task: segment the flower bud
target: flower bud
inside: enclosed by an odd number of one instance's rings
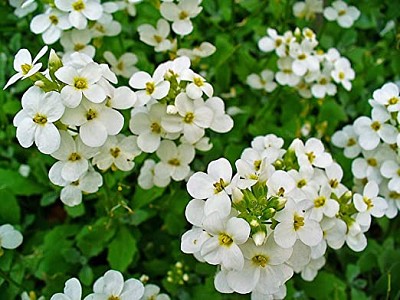
[[[260,231],[256,232],[256,233],[252,235],[252,238],[256,246],[259,246],[263,245],[266,239],[266,233],[263,231]]]
[[[61,60],[54,50],[52,48],[50,51],[49,62],[49,66],[50,72],[54,73],[55,72],[60,68],[64,65],[63,64]]]
[[[168,105],[167,108],[166,112],[168,113],[166,114],[176,114],[178,111],[176,107],[177,106],[172,105]]]
[[[350,190],[346,192],[340,197],[339,201],[342,203],[347,203],[352,199],[353,195],[351,191]]]
[[[235,186],[232,190],[232,199],[233,203],[237,204],[241,202],[244,198],[244,194],[241,191],[241,190],[236,187]]]
[[[271,208],[267,208],[263,213],[263,219],[266,220],[270,219],[271,218],[275,215],[276,211],[274,208],[270,207]]]

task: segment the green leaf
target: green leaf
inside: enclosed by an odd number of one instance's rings
[[[12,191],[15,195],[19,195],[28,196],[42,193],[45,188],[36,183],[22,176],[16,171],[12,170],[0,169],[0,190],[7,188]]]
[[[70,216],[74,218],[81,216],[85,214],[85,208],[83,203],[80,203],[79,205],[71,207],[67,206],[64,207],[68,214]]]
[[[139,187],[137,187],[134,194],[132,202],[132,208],[137,209],[147,205],[148,204],[152,202],[158,198],[162,195],[165,189],[163,188],[154,187],[148,190],[145,190]]]
[[[81,270],[80,270],[78,275],[80,280],[84,285],[88,286],[92,284],[93,282],[94,276],[92,268],[88,265],[84,265]]]
[[[20,207],[15,196],[9,191],[4,189],[0,189],[0,224],[9,223],[13,224],[17,224],[20,223]]]
[[[133,261],[134,257],[138,250],[137,248],[136,241],[130,232],[126,227],[120,227],[115,237],[110,244],[108,248],[108,252],[107,259],[113,269],[124,272]]]

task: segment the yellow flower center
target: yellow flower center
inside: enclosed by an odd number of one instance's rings
[[[341,71],[341,72],[338,73],[338,76],[340,80],[346,79],[345,78],[345,73]]]
[[[306,59],[307,56],[303,53],[299,55],[296,57],[300,60],[302,60]]]
[[[75,152],[71,153],[71,154],[68,159],[70,161],[77,161],[81,159],[81,157],[79,153]]]
[[[173,158],[172,160],[171,158],[168,162],[168,164],[172,165],[173,166],[180,166],[180,160],[176,159],[178,158]]]
[[[369,166],[376,167],[378,164],[377,160],[374,158],[369,158],[368,160],[367,158],[367,163]]]
[[[203,86],[204,84],[203,80],[199,77],[195,77],[193,80],[194,84],[199,87]]]
[[[295,231],[296,231],[302,227],[303,225],[304,227],[304,217],[300,216],[296,214],[294,216],[294,220],[293,224]]]
[[[326,85],[328,82],[329,81],[325,78],[321,78],[319,81],[319,84],[324,85]]]
[[[314,201],[315,208],[316,207],[322,207],[325,203],[326,202],[326,198],[323,196],[319,196],[321,197],[317,197]]]
[[[258,160],[254,161],[253,165],[254,163],[254,166],[255,170],[258,171],[260,170],[262,161],[261,160]]]
[[[277,48],[283,43],[282,39],[278,38],[275,40],[275,47]]]
[[[399,102],[399,98],[395,97],[393,97],[389,99],[388,104],[390,105],[394,105],[398,103]]]
[[[356,144],[356,140],[353,138],[349,138],[347,142],[347,146],[349,147],[355,145]]]
[[[307,183],[305,179],[301,179],[301,180],[297,182],[297,187],[300,188],[304,187]]]
[[[85,2],[84,4],[83,0],[79,0],[77,1],[72,4],[72,8],[76,11],[83,11],[81,10],[85,9]]]
[[[88,83],[86,79],[82,77],[77,77],[75,78],[74,79],[74,87],[79,90],[83,90],[88,88]]]
[[[228,235],[224,233],[220,233],[218,238],[219,242],[220,245],[223,246],[229,247],[233,242],[233,239]]]
[[[154,40],[158,43],[161,43],[163,40],[163,38],[159,35],[153,35]]]
[[[121,60],[116,66],[117,69],[122,71],[123,69],[124,71],[125,66],[123,62]]]
[[[182,20],[186,19],[189,15],[186,11],[181,11],[179,14],[179,19]]]
[[[310,163],[313,163],[316,157],[314,153],[315,152],[310,152],[306,153],[306,154]]]
[[[381,127],[381,124],[377,121],[375,121],[370,125],[371,127],[374,131],[378,131]]]
[[[112,295],[110,296],[109,297],[107,300],[120,300],[120,298],[121,297]]]
[[[97,116],[97,112],[95,110],[89,109],[86,114],[86,119],[89,121],[95,119]]]
[[[257,255],[252,258],[252,263],[258,266],[260,266],[264,268],[268,264],[269,258],[263,255]]]
[[[364,196],[363,199],[364,203],[367,205],[367,209],[369,210],[374,206],[371,199],[367,197]]]
[[[114,148],[111,148],[110,150],[110,154],[115,158],[117,158],[119,155],[121,151],[118,147]]]
[[[331,179],[329,183],[332,188],[337,188],[339,184],[338,180],[336,179]]]
[[[161,132],[161,127],[158,123],[154,122],[155,123],[152,123],[150,127],[151,127],[151,131],[155,133],[160,134]]]
[[[37,124],[41,125],[45,125],[47,122],[47,117],[43,115],[37,113],[33,119],[33,121]]]
[[[188,112],[188,114],[187,112],[183,120],[184,122],[189,124],[193,122],[194,118],[194,114],[192,112]]]
[[[49,18],[49,19],[53,25],[57,25],[59,22],[59,21],[58,17],[54,15],[50,15]]]
[[[147,94],[150,95],[154,92],[155,88],[155,84],[152,82],[148,82],[146,83],[146,87],[145,89]]]
[[[216,182],[213,184],[214,188],[214,193],[217,194],[222,191],[223,191],[223,190],[226,185],[226,184],[222,178],[220,178],[218,182]]]
[[[338,13],[339,16],[342,16],[346,14],[346,10],[340,10]]]
[[[32,65],[27,64],[23,64],[22,66],[21,64],[21,68],[23,75],[25,75],[32,69]]]
[[[74,46],[74,51],[79,51],[85,48],[85,45],[80,43],[76,43]]]

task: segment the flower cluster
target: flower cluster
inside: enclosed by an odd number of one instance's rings
[[[5,224],[0,226],[0,256],[2,256],[3,252],[2,248],[7,249],[14,249],[21,245],[23,240],[23,238],[22,234],[11,225],[9,224]]]
[[[184,253],[192,253],[198,260],[220,266],[214,282],[217,290],[223,293],[237,292],[243,294],[252,292],[253,299],[283,298],[285,294],[285,282],[292,277],[293,272],[300,273],[305,280],[312,280],[325,262],[324,255],[328,246],[334,249],[340,249],[345,243],[355,251],[362,251],[366,245],[366,239],[363,232],[368,229],[364,222],[370,214],[382,214],[381,207],[367,204],[378,202],[371,194],[371,188],[365,191],[365,198],[353,197],[351,192],[341,183],[343,172],[341,168],[325,150],[321,141],[313,137],[304,143],[298,139],[294,140],[287,150],[283,149],[284,140],[272,134],[256,137],[252,142],[252,147],[244,150],[240,159],[235,162],[237,173],[233,175],[230,163],[223,157],[208,164],[207,172],[198,172],[192,175],[187,184],[188,192],[193,198],[186,207],[185,215],[193,227],[182,236],[181,249]]]
[[[165,294],[159,294],[160,288],[153,284],[148,284],[144,287],[141,281],[132,278],[124,281],[123,275],[119,272],[114,270],[108,270],[103,276],[96,280],[93,287],[93,292],[84,298],[85,300],[100,299],[118,299],[141,300],[148,300],[152,299],[165,300],[170,300],[169,296]],[[75,278],[72,278],[66,281],[63,293],[58,293],[52,296],[51,300],[82,300],[82,288],[79,280]]]
[[[178,48],[178,41],[175,37],[170,37],[171,29],[177,35],[183,37],[189,34],[193,31],[193,26],[191,19],[196,17],[203,9],[200,5],[201,1],[197,0],[179,0],[177,4],[172,1],[163,1],[160,6],[160,12],[162,17],[157,21],[156,26],[149,24],[143,24],[138,27],[138,32],[140,36],[140,40],[148,45],[154,47],[154,51],[159,52],[170,51],[175,56],[187,56],[193,61],[197,61],[202,58],[212,55],[217,50],[210,42],[204,42],[192,49],[182,48]],[[168,23],[172,21],[172,25]]]
[[[353,23],[360,17],[360,12],[357,8],[353,6],[349,6],[346,2],[339,0],[332,2],[331,6],[327,6],[324,10],[322,0],[306,0],[297,2],[293,6],[293,14],[297,17],[303,19],[310,20],[315,18],[317,13],[323,13],[324,17],[329,21],[337,21],[338,25],[344,28],[348,28],[352,27]]]
[[[194,158],[195,150],[207,151],[213,146],[205,135],[207,128],[220,133],[228,132],[233,126],[233,119],[225,113],[224,102],[220,98],[213,96],[213,87],[202,77],[190,69],[190,60],[186,57],[181,57],[172,61],[161,64],[152,75],[142,71],[134,74],[128,83],[136,90],[137,100],[137,105],[133,108],[129,125],[130,130],[137,136],[137,143],[140,150],[147,153],[156,153],[159,159],[157,163],[151,159],[147,160],[142,167],[138,184],[144,188],[150,188],[154,185],[161,187],[167,186],[171,179],[181,181],[191,174],[189,165]]]
[[[331,48],[325,53],[320,49],[316,49],[318,42],[315,34],[310,28],[305,28],[301,31],[297,28],[294,32],[288,31],[280,36],[275,29],[268,28],[267,31],[268,35],[260,39],[258,43],[259,49],[264,52],[274,52],[278,56],[276,73],[267,69],[262,72],[260,76],[256,74],[249,75],[246,82],[252,87],[256,89],[263,89],[268,92],[272,92],[276,87],[274,80],[281,85],[286,85],[295,88],[302,97],[307,98],[325,98],[327,95],[332,96],[337,93],[337,84],[342,85],[346,90],[350,91],[352,86],[351,82],[355,77],[355,73],[351,66],[350,61],[346,58],[341,56],[337,49]]]
[[[135,92],[126,86],[114,87],[117,82],[117,77],[106,64],[98,64],[85,54],[76,52],[61,61],[53,50],[50,55],[49,66],[45,72],[39,72],[43,64],[36,62],[48,51],[46,45],[34,60],[27,49],[20,50],[15,57],[14,68],[18,73],[10,79],[5,88],[20,79],[30,78],[36,84],[27,90],[22,97],[22,110],[14,117],[17,139],[23,147],[29,147],[34,143],[42,153],[49,154],[58,160],[49,170],[49,178],[52,183],[62,187],[60,199],[67,205],[74,206],[82,202],[82,193],[95,193],[103,182],[101,174],[95,171],[94,166],[103,171],[108,169],[130,171],[134,166],[134,158],[142,153],[156,153],[160,161],[147,160],[144,164],[139,177],[139,184],[146,189],[154,185],[162,187],[168,185],[171,179],[178,181],[185,179],[190,173],[189,165],[195,157],[195,149],[206,151],[213,147],[204,131],[208,129],[221,133],[229,131],[233,126],[233,119],[225,113],[224,101],[217,97],[213,97],[213,88],[205,79],[191,70],[189,58],[183,57],[161,64],[152,75],[142,71],[134,73],[128,82]],[[124,110],[132,108],[129,126],[134,135],[126,136],[120,133],[124,124],[124,118],[120,110]]]
[[[336,146],[344,149],[344,155],[349,158],[354,159],[352,166],[352,170],[356,183],[356,191],[361,194],[363,189],[363,196],[359,194],[358,198],[369,199],[364,206],[364,210],[370,210],[372,215],[378,217],[382,217],[381,213],[374,213],[377,207],[388,207],[384,212],[388,218],[394,218],[397,214],[400,207],[400,154],[399,150],[400,144],[400,104],[399,87],[393,83],[387,83],[373,93],[373,99],[368,100],[372,107],[371,118],[366,116],[362,116],[356,119],[352,125],[347,125],[341,130],[335,133],[332,137],[332,142]]]

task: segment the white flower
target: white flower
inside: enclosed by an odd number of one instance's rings
[[[153,187],[154,185],[158,187],[163,187],[167,186],[170,182],[170,176],[166,176],[162,177],[155,173],[155,168],[156,164],[154,160],[148,159],[147,159],[142,166],[140,173],[138,177],[138,183],[141,188],[145,189],[149,189]]]
[[[177,50],[177,55],[180,56],[185,56],[189,57],[191,61],[210,56],[216,51],[216,47],[210,43],[208,42],[202,42],[199,46],[192,49],[181,48]]]
[[[346,244],[354,251],[359,252],[363,250],[364,250],[367,245],[367,240],[361,229],[359,224],[355,221],[353,221],[349,226],[346,236]]]
[[[118,111],[108,107],[103,103],[99,104],[93,103],[85,99],[83,99],[80,105],[73,109],[66,109],[61,122],[70,126],[80,126],[79,133],[82,140],[87,146],[94,147],[99,147],[103,145],[109,135],[115,135],[119,133],[123,127],[124,121],[123,115]]]
[[[133,73],[137,72],[138,70],[135,65],[136,64],[138,60],[136,55],[132,53],[125,53],[117,60],[113,53],[109,51],[105,51],[104,53],[104,57],[111,66],[111,70],[117,75],[118,75],[122,76],[126,78],[130,78],[131,77]]]
[[[178,4],[165,2],[161,3],[160,10],[162,16],[169,21],[173,22],[172,25],[172,29],[175,33],[183,36],[188,34],[192,32],[193,28],[192,23],[190,19],[196,17],[202,10],[198,0],[181,0]]]
[[[334,21],[336,20],[341,27],[346,28],[350,28],[353,24],[359,17],[360,16],[360,12],[356,7],[352,6],[348,6],[346,2],[339,0],[338,1],[334,1],[331,6],[326,7],[324,10],[324,15],[326,19],[330,21]]]
[[[152,98],[158,100],[164,98],[168,94],[170,87],[170,82],[165,80],[164,79],[162,72],[156,70],[152,76],[146,72],[140,71],[133,74],[129,81],[129,85],[135,89],[140,89],[136,92],[138,99],[138,103],[135,105],[139,106],[147,104]]]
[[[132,110],[132,114],[129,125],[130,130],[139,136],[137,142],[140,149],[145,152],[150,153],[155,152],[158,148],[161,141],[161,137],[166,137],[166,132],[161,124],[162,117],[166,115],[165,109],[165,105],[164,105],[158,103],[151,105],[149,111],[143,111],[133,112],[136,110]]]
[[[155,170],[155,174],[165,174],[165,176],[161,175],[161,177],[165,177],[169,176],[176,181],[182,180],[188,176],[190,172],[190,168],[189,164],[193,161],[195,155],[195,151],[193,146],[189,144],[182,144],[177,147],[175,143],[171,141],[167,140],[163,140],[160,145],[156,153],[161,161],[156,165]]]
[[[204,210],[206,215],[211,213],[217,211],[223,216],[229,215],[231,208],[231,201],[229,195],[231,192],[232,168],[228,160],[224,158],[220,158],[220,159],[210,162],[207,169],[207,173],[201,172],[197,172],[190,177],[187,184],[187,190],[192,197],[199,199],[207,199]]]
[[[68,19],[68,16],[56,9],[50,8],[43,14],[40,14],[35,16],[32,20],[30,24],[30,28],[33,33],[38,34],[42,34],[43,41],[47,44],[52,44],[56,42],[60,37],[63,31],[71,28],[71,25]]]
[[[319,60],[311,53],[316,44],[305,39],[300,44],[296,43],[292,43],[290,46],[290,50],[289,54],[294,60],[292,64],[292,68],[294,73],[299,76],[303,76],[308,71],[313,72],[318,71],[320,66],[319,64]]]
[[[290,148],[294,148],[300,167],[304,166],[305,167],[309,167],[312,165],[321,168],[325,168],[329,166],[333,161],[331,155],[325,151],[324,147],[321,141],[315,138],[309,138],[304,145],[299,139],[294,140]]]
[[[172,46],[171,42],[168,38],[170,31],[170,27],[168,22],[163,19],[158,19],[156,28],[148,24],[143,24],[138,27],[139,36],[141,41],[149,45],[154,47],[154,51],[159,52],[170,50]]]
[[[116,136],[108,136],[106,143],[102,147],[100,153],[96,155],[93,159],[93,164],[97,165],[98,168],[102,170],[106,170],[111,167],[119,169],[123,171],[127,171],[131,170],[134,166],[133,159],[141,153],[140,149],[137,146],[137,136],[129,136],[127,137],[121,134]]]
[[[161,293],[160,295],[160,289],[157,285],[151,284],[146,284],[144,287],[144,294],[140,300],[170,300],[170,298],[167,294]]]
[[[162,125],[168,132],[175,133],[183,132],[185,139],[192,144],[200,140],[205,135],[205,128],[209,128],[213,119],[213,112],[200,98],[196,101],[190,100],[185,93],[180,93],[175,100],[175,105],[178,111],[178,115],[168,115],[162,119]]]
[[[0,225],[0,252],[2,251],[1,248],[8,249],[14,249],[21,245],[23,240],[23,237],[21,233],[15,229],[14,228],[11,224]]]
[[[189,69],[181,75],[181,80],[188,81],[192,82],[186,85],[186,94],[192,99],[197,99],[201,97],[202,97],[203,93],[207,95],[208,97],[212,97],[213,93],[213,88],[210,83],[205,82],[205,79],[191,70]]]
[[[21,18],[24,17],[34,11],[37,7],[38,6],[35,0],[10,0],[8,1],[11,6],[15,8],[14,13],[17,17]]]
[[[316,79],[316,83],[312,85],[311,90],[312,95],[317,98],[320,99],[324,98],[327,94],[331,96],[335,95],[337,91],[337,87],[333,84],[331,79],[330,74],[323,73],[319,73]]]
[[[109,270],[101,277],[95,282],[93,287],[94,293],[87,296],[84,300],[110,299],[133,300],[140,300],[144,293],[144,286],[139,280],[135,279],[129,279],[125,281],[121,273],[113,270]]]
[[[255,290],[260,290],[267,294],[275,293],[286,280],[292,276],[293,272],[285,263],[290,257],[292,253],[293,248],[287,248],[287,249],[279,247],[274,240],[273,233],[267,239],[266,243],[261,246],[256,246],[252,240],[249,240],[244,244],[240,246],[241,249],[245,258],[244,266],[242,270],[228,272],[226,278],[229,285],[233,290],[241,294],[248,293]],[[289,272],[289,276],[285,273]]]
[[[71,278],[65,282],[64,292],[62,293],[58,293],[53,295],[50,300],[81,300],[82,294],[82,288],[80,283],[78,279],[74,278]]]
[[[316,13],[322,13],[323,11],[323,0],[307,0],[303,1],[297,2],[293,5],[293,15],[299,18],[303,18],[307,20],[314,19],[316,15]]]
[[[277,86],[276,82],[272,81],[274,80],[274,74],[271,70],[265,69],[259,74],[261,75],[255,74],[251,74],[247,77],[246,82],[249,86],[255,89],[262,89],[266,91],[267,92],[272,92]]]
[[[94,0],[55,0],[55,6],[62,11],[69,13],[68,17],[70,22],[75,28],[79,29],[83,29],[87,27],[88,19],[92,21],[97,20],[101,18],[103,13],[103,8],[100,3]]]
[[[380,104],[385,106],[389,112],[396,112],[400,111],[400,104],[399,89],[397,85],[393,83],[387,83],[381,88],[375,91],[374,90],[373,96],[374,100]]]
[[[311,208],[309,217],[314,220],[320,222],[324,216],[332,218],[339,212],[339,203],[335,200],[331,198],[332,191],[330,186],[326,185],[323,185],[320,190],[319,193],[315,193],[311,200],[313,201],[314,207]]]
[[[340,249],[343,245],[345,241],[347,229],[347,225],[346,224],[343,220],[336,218],[323,218],[323,219],[320,223],[323,231],[324,239],[329,246],[330,247],[334,249]]]
[[[97,84],[102,76],[102,71],[99,65],[93,62],[88,64],[82,70],[77,70],[70,66],[66,66],[62,67],[55,72],[55,76],[61,81],[67,85],[62,88],[61,93],[61,97],[65,106],[72,108],[78,107],[84,95],[89,100],[95,103],[99,103],[106,99],[106,94],[102,86]]]
[[[348,158],[353,158],[357,157],[360,153],[361,152],[361,148],[358,143],[357,141],[358,139],[358,135],[356,134],[352,125],[345,125],[347,126],[343,127],[341,131],[338,131],[333,134],[332,139],[332,143],[336,146],[342,148],[344,148],[344,155]]]
[[[325,264],[326,260],[324,256],[323,256],[316,259],[312,259],[302,271],[301,274],[302,279],[306,280],[307,281],[313,281],[315,277],[316,277],[318,272]]]
[[[82,192],[89,193],[93,193],[97,192],[99,187],[102,186],[103,182],[102,176],[98,173],[90,169],[85,173],[77,180],[72,182],[64,180],[61,175],[62,167],[63,166],[55,164],[49,171],[49,178],[52,183],[59,186],[64,187],[61,191],[60,198],[63,203],[68,206],[74,206],[79,205],[82,201]]]
[[[296,75],[293,71],[293,59],[290,57],[282,57],[280,58],[279,58],[277,63],[279,70],[275,75],[275,78],[278,83],[282,85],[296,86],[300,81],[300,76]]]
[[[263,37],[259,40],[258,45],[259,49],[264,52],[270,52],[274,50],[275,50],[277,55],[281,57],[286,56],[286,45],[282,36],[278,34],[276,30],[271,28],[267,29],[268,36]]]
[[[98,148],[92,148],[85,145],[81,140],[79,136],[74,139],[69,133],[65,131],[61,131],[61,141],[60,148],[55,152],[50,155],[59,160],[53,167],[57,164],[62,169],[61,174],[62,178],[67,181],[73,181],[77,180],[88,170],[89,166],[88,160],[94,156],[98,152]]]
[[[398,133],[397,129],[393,126],[384,122],[388,121],[391,117],[390,114],[382,107],[375,107],[373,110],[373,120],[365,116],[360,117],[354,121],[354,128],[355,132],[359,135],[359,143],[361,147],[365,150],[372,150],[376,148],[382,139],[385,143],[392,144],[396,143],[396,140]]]
[[[17,53],[14,59],[13,65],[14,69],[17,73],[12,76],[8,81],[4,87],[3,90],[14,83],[20,79],[25,79],[35,74],[39,71],[42,66],[42,63],[36,63],[42,56],[44,56],[48,49],[45,45],[39,52],[36,57],[32,61],[32,57],[30,53],[27,49],[20,49]]]
[[[379,191],[379,187],[377,183],[373,181],[369,181],[364,188],[363,195],[356,193],[353,198],[355,207],[359,212],[356,218],[357,222],[360,224],[361,228],[369,228],[371,220],[371,215],[375,217],[382,217],[385,213],[386,208],[387,210],[387,205],[386,201],[382,198],[378,196]]]
[[[16,135],[18,140],[22,147],[27,148],[31,146],[34,141],[38,149],[43,153],[48,154],[52,153],[58,149],[60,145],[60,133],[53,123],[60,119],[64,112],[64,106],[62,105],[59,93],[55,92],[44,93],[40,88],[33,86],[26,91],[22,98],[22,109],[14,118],[13,122],[17,129]]]
[[[73,30],[64,33],[61,37],[60,42],[64,49],[63,61],[70,57],[73,53],[77,52],[85,54],[91,58],[93,58],[95,54],[95,50],[94,46],[90,45],[89,44],[92,38],[90,31],[86,30]]]
[[[386,160],[388,161],[384,161],[380,169],[381,172],[384,177],[390,179],[388,183],[388,188],[392,191],[396,191],[394,192],[400,193],[400,164],[397,162],[393,160]]]
[[[293,246],[297,239],[299,239],[305,244],[309,246],[315,246],[320,243],[323,237],[323,233],[319,223],[309,218],[304,212],[309,206],[309,201],[303,201],[296,204],[290,199],[288,199],[284,210],[277,212],[274,218],[279,222],[274,231],[274,239],[278,245],[284,248],[289,248]]]
[[[314,168],[300,168],[299,171],[293,169],[288,171],[288,174],[295,180],[296,184],[294,188],[290,193],[290,196],[297,202],[306,199],[311,199],[311,197],[317,193],[318,187],[318,183],[313,180],[314,172]]]
[[[218,97],[211,97],[205,101],[205,105],[211,109],[212,109],[213,113],[213,117],[212,121],[210,125],[210,129],[216,132],[221,133],[225,133],[231,130],[232,129],[234,124],[232,119],[231,116],[226,113],[225,112],[225,105],[222,99]]]
[[[353,69],[351,67],[350,61],[346,58],[340,58],[334,62],[334,69],[331,71],[331,75],[335,82],[337,83],[341,83],[346,90],[350,92],[352,85],[350,81],[354,79],[355,77],[355,73]]]
[[[204,242],[201,248],[201,255],[204,259],[207,262],[214,265],[221,264],[223,268],[238,270],[242,270],[244,263],[244,257],[238,245],[244,244],[248,240],[250,232],[250,225],[243,219],[234,217],[227,219],[220,216],[218,212],[214,212],[206,217],[203,223],[203,227],[212,237]]]

